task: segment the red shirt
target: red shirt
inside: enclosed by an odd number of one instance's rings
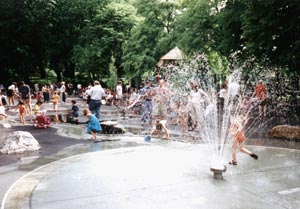
[[[266,86],[263,84],[258,84],[257,86],[256,84],[255,90],[257,97],[259,100],[262,100],[266,98],[267,94]]]

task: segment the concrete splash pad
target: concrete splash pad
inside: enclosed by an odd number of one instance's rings
[[[229,208],[265,208],[298,208],[300,204],[300,150],[295,150],[260,147],[248,147],[260,156],[258,162],[243,154],[238,153],[238,166],[228,166],[223,180],[215,180],[210,169],[210,163],[208,159],[208,153],[205,145],[188,144],[173,142],[153,143],[146,143],[142,146],[122,148],[79,155],[57,161],[37,169],[16,182],[6,195],[3,208],[61,209],[70,208],[75,209],[79,208],[92,209],[146,209],[151,208],[160,209]],[[101,146],[100,142],[94,145]]]

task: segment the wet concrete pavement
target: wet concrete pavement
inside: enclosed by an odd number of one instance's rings
[[[144,208],[169,209],[223,208],[280,209],[284,208],[295,209],[299,207],[300,198],[300,150],[295,150],[249,146],[249,148],[259,154],[260,159],[256,161],[245,155],[239,155],[239,166],[227,166],[227,170],[223,175],[223,180],[214,180],[209,169],[210,164],[207,159],[208,153],[203,144],[194,145],[178,142],[163,142],[154,140],[150,143],[143,142],[142,138],[128,139],[144,145],[135,147],[127,147],[73,156],[65,159],[59,160],[35,170],[19,180],[11,189],[5,199],[5,208],[59,209],[68,208],[77,209],[81,208],[90,209],[125,209]]]

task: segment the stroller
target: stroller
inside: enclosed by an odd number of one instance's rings
[[[40,112],[36,115],[35,122],[35,127],[40,128],[47,128],[51,126],[51,121],[49,117],[47,115],[46,117],[46,112]]]

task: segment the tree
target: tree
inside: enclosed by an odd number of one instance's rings
[[[185,2],[184,12],[176,22],[176,27],[174,31],[174,35],[179,46],[181,46],[187,54],[191,54],[197,51],[208,53],[213,47],[215,50],[217,43],[216,42],[216,38],[219,29],[217,24],[216,15],[214,8],[211,3],[215,1],[203,0],[199,1],[195,0],[191,0]]]
[[[153,70],[158,59],[165,53],[170,50],[173,46],[166,43],[176,44],[170,42],[168,37],[172,31],[173,25],[172,25],[178,15],[177,12],[178,5],[173,3],[167,2],[161,2],[157,0],[146,1],[138,0],[136,4],[138,16],[139,15],[142,17],[140,21],[137,25],[132,31],[131,38],[125,43],[124,47],[123,64],[124,70],[126,74],[129,78],[133,78],[137,77],[137,80],[145,73]]]
[[[104,7],[102,7],[96,11],[95,15],[91,16],[86,20],[86,24],[82,31],[78,42],[75,46],[73,59],[77,66],[78,70],[86,72],[89,80],[104,78],[110,76],[109,66],[113,60],[119,76],[121,75],[122,71],[121,67],[122,47],[123,43],[127,38],[132,27],[132,23],[128,11],[114,8],[109,4]]]
[[[31,0],[27,1],[7,0],[0,1],[0,28],[1,36],[0,41],[1,45],[0,54],[0,66],[4,73],[5,78],[8,80],[24,79],[28,82],[28,78],[38,72],[43,76],[45,75],[44,69],[47,63],[45,62],[47,55],[47,46],[49,34],[48,28],[50,23],[50,11],[54,5],[53,1],[48,0],[42,1],[37,1]]]

